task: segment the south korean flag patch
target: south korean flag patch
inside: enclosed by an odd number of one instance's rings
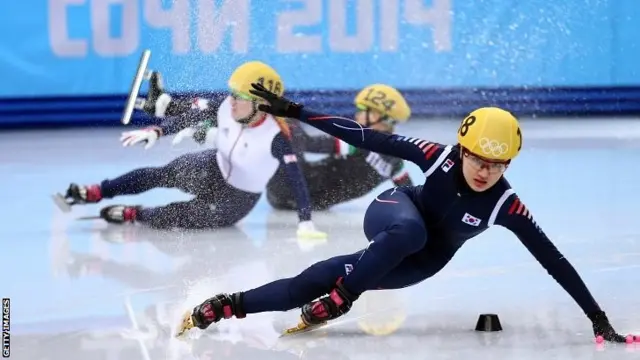
[[[481,221],[482,220],[478,218],[471,215],[467,213],[465,213],[462,219],[462,222],[472,226],[480,226]]]

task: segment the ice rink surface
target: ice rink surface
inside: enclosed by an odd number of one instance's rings
[[[158,205],[187,197],[176,190],[156,190],[134,197],[123,197],[92,206],[78,207],[70,214],[61,214],[48,197],[51,193],[65,190],[69,182],[94,183],[138,167],[163,164],[194,146],[171,148],[167,139],[148,152],[140,148],[122,148],[118,141],[120,129],[83,129],[79,130],[0,132],[1,203],[0,252],[2,296],[11,298],[11,359],[111,360],[210,359],[339,359],[362,360],[391,359],[640,359],[640,344],[596,346],[589,321],[562,288],[542,269],[514,236],[498,227],[467,243],[443,272],[418,285],[403,290],[365,293],[348,315],[317,331],[279,339],[279,332],[285,327],[295,325],[299,312],[257,314],[242,320],[225,321],[188,341],[173,340],[169,334],[183,311],[213,294],[252,288],[278,278],[292,276],[316,261],[360,249],[367,244],[360,227],[365,208],[376,194],[313,215],[317,225],[330,234],[326,241],[302,241],[295,238],[296,214],[273,211],[264,200],[238,227],[208,232],[158,232],[138,226],[108,226],[100,221],[75,221],[76,216],[95,215],[101,206],[114,203]],[[548,121],[540,119],[523,121],[524,150],[506,174],[543,229],[578,270],[620,333],[640,333],[640,266],[639,193],[640,121],[631,119]],[[457,123],[444,121],[414,122],[399,128],[399,133],[444,142],[454,142]],[[479,313],[499,313],[504,331],[482,334],[473,330]],[[418,168],[411,165],[413,180],[418,184],[424,179]]]

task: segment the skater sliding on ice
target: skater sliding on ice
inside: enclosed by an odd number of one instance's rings
[[[242,318],[254,313],[290,310],[301,306],[301,320],[297,327],[286,331],[292,333],[312,328],[344,315],[364,291],[383,289],[398,289],[416,284],[437,274],[454,256],[463,244],[494,225],[499,225],[511,231],[547,271],[579,305],[591,322],[594,334],[612,342],[624,342],[626,338],[617,333],[575,269],[537,225],[528,209],[517,195],[503,175],[522,147],[522,134],[517,119],[505,110],[489,107],[475,110],[462,121],[457,134],[458,144],[444,145],[416,138],[382,133],[361,126],[353,120],[314,112],[269,91],[259,84],[253,84],[252,94],[267,100],[269,105],[259,105],[258,109],[273,115],[297,119],[355,146],[413,162],[424,171],[426,180],[423,185],[390,189],[379,194],[367,209],[362,227],[369,243],[366,248],[356,253],[338,256],[316,263],[294,277],[281,279],[250,290],[230,294],[222,293],[207,299],[185,315],[177,332],[178,336],[192,327],[204,329],[221,320],[233,317]]]
[[[70,211],[67,207],[77,204],[94,203],[117,196],[137,194],[156,188],[177,188],[196,196],[192,200],[155,207],[116,205],[105,207],[100,212],[100,217],[110,223],[142,223],[157,228],[179,228],[202,229],[232,226],[246,216],[256,205],[269,180],[280,166],[286,169],[289,182],[296,196],[299,220],[298,235],[304,237],[323,237],[327,235],[316,229],[311,219],[311,209],[308,190],[290,141],[290,134],[285,121],[258,110],[258,103],[264,101],[249,93],[252,82],[261,82],[278,94],[284,93],[284,85],[278,73],[268,65],[253,60],[242,65],[234,71],[228,82],[230,93],[212,111],[202,112],[197,109],[174,117],[167,117],[161,125],[124,133],[121,139],[125,147],[143,143],[148,149],[162,136],[170,135],[195,123],[207,120],[216,127],[215,148],[201,152],[182,155],[164,166],[137,169],[113,179],[106,179],[99,184],[84,186],[71,183],[64,198],[60,197],[56,201],[63,210]],[[149,97],[159,97],[149,104],[159,110],[170,101],[163,101],[160,94],[150,92]]]
[[[297,129],[304,151],[329,154],[327,158],[313,162],[307,161],[302,162],[301,166],[310,191],[313,210],[324,210],[338,204],[362,197],[389,179],[397,186],[412,186],[411,180],[402,159],[354,147],[343,141],[328,135],[311,136],[306,134],[299,124],[291,121],[292,128]],[[393,133],[396,123],[405,122],[409,119],[411,112],[410,108],[402,94],[392,87],[382,84],[373,84],[361,90],[354,99],[357,111],[354,118],[359,124],[384,133]],[[274,208],[284,210],[295,210],[294,194],[281,176],[273,176],[267,187],[267,200]]]
[[[384,182],[390,180],[397,186],[412,185],[408,172],[404,167],[404,160],[358,148],[326,134],[312,136],[306,133],[297,121],[291,121],[287,123],[291,130],[294,149],[308,186],[313,210],[324,210],[338,204],[362,197]],[[357,110],[354,117],[360,124],[385,133],[393,133],[396,123],[405,122],[410,118],[411,110],[401,93],[394,88],[383,84],[373,84],[362,89],[353,100]],[[156,117],[173,116],[198,109],[204,113],[213,112],[216,108],[217,99],[177,98],[166,92],[162,85],[161,74],[155,71],[150,78],[150,89],[142,109],[150,115]],[[297,203],[295,193],[290,185],[286,168],[281,166],[267,185],[267,199],[272,207],[282,210],[297,210]],[[178,132],[172,143],[177,144],[189,138],[202,145],[214,143],[215,129],[210,121],[203,121]],[[307,161],[304,157],[304,152],[330,155],[326,159],[315,161]],[[206,117],[201,115],[195,119]]]

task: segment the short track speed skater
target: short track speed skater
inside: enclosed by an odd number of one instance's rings
[[[141,109],[149,115],[163,119],[159,124],[123,132],[120,141],[124,147],[143,145],[145,150],[150,149],[163,138],[203,122],[208,122],[215,141],[215,147],[199,152],[182,154],[165,165],[137,168],[113,178],[105,178],[93,184],[70,183],[65,193],[54,194],[54,201],[61,210],[68,213],[74,205],[94,204],[121,196],[140,194],[156,188],[177,189],[193,196],[189,201],[175,202],[155,207],[120,204],[101,208],[99,218],[114,224],[143,224],[153,228],[168,229],[212,229],[232,226],[248,215],[259,201],[269,181],[281,167],[285,170],[289,186],[294,190],[298,213],[298,238],[326,238],[327,234],[317,229],[312,221],[309,192],[294,150],[287,125],[283,120],[257,110],[259,99],[249,93],[252,82],[263,81],[279,93],[284,93],[284,83],[278,72],[267,64],[257,61],[246,62],[234,70],[228,81],[228,90],[219,102],[209,101],[196,104],[188,103],[189,111],[175,115],[175,103],[163,89],[160,72],[148,70],[150,51],[144,51],[134,78],[122,120],[125,125],[131,122],[131,109]],[[146,98],[139,98],[141,84],[145,79],[150,82]],[[217,131],[218,126],[226,131]]]
[[[383,191],[369,204],[363,219],[363,231],[369,243],[359,251],[333,257],[316,262],[297,274],[229,295],[222,293],[205,300],[193,309],[192,317],[198,320],[197,326],[202,329],[232,317],[244,318],[252,314],[276,311],[282,312],[300,308],[304,324],[298,327],[301,332],[309,325],[331,322],[347,314],[362,294],[369,291],[389,291],[413,286],[438,274],[464,245],[491,227],[498,225],[510,231],[564,290],[572,297],[590,322],[596,341],[627,342],[637,339],[632,335],[624,336],[618,333],[575,269],[544,232],[528,208],[503,175],[522,149],[523,136],[517,118],[507,110],[494,107],[479,108],[468,114],[460,123],[455,144],[443,144],[418,138],[374,131],[349,118],[316,112],[270,91],[258,83],[254,83],[251,93],[264,99],[267,104],[260,104],[259,109],[275,116],[297,119],[351,145],[413,162],[425,173],[425,181],[422,185],[397,187]],[[390,328],[380,332],[395,331],[391,321]]]

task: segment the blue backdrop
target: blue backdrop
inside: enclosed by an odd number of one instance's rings
[[[477,106],[499,105],[521,114],[605,114],[640,113],[640,71],[636,62],[640,55],[640,22],[636,21],[640,8],[639,0],[472,0],[48,0],[4,2],[0,26],[0,125],[80,123],[117,124],[141,51],[152,49],[151,68],[162,71],[171,92],[200,92],[224,89],[229,75],[242,62],[257,59],[269,63],[281,72],[288,90],[297,100],[343,114],[352,113],[351,99],[358,88],[374,82],[388,83],[404,91],[416,115],[460,115]]]
[[[272,64],[281,72],[289,89],[352,89],[374,82],[386,82],[401,88],[504,86],[596,86],[640,84],[640,72],[638,68],[640,23],[634,19],[640,12],[640,0],[523,0],[517,1],[491,0],[216,0],[49,0],[45,1],[8,1],[4,4],[0,32],[4,35],[0,44],[1,97],[123,93],[127,91],[141,51],[147,47],[153,51],[151,66],[166,73],[167,81],[174,90],[183,91],[221,89],[234,66],[251,59],[260,59]]]

